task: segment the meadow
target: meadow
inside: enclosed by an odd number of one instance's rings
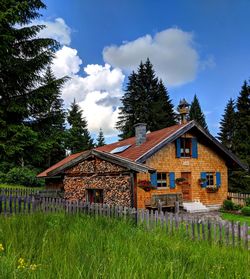
[[[85,215],[66,215],[62,213],[55,213],[45,214],[38,213],[29,215],[16,215],[9,217],[1,216],[0,221],[0,278],[137,278],[250,278],[250,257],[249,252],[243,249],[213,245],[202,241],[192,241],[180,231],[171,236],[156,228],[149,231],[128,221],[102,217],[96,217]]]

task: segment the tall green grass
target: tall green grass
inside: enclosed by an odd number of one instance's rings
[[[182,233],[170,237],[160,230],[147,231],[143,228],[135,226],[132,222],[87,216],[56,214],[33,214],[35,215],[4,217],[0,217],[0,242],[5,250],[1,251],[0,244],[0,278],[106,278],[219,278],[249,278],[250,274],[249,265],[249,251],[237,249],[226,247],[211,246],[205,242],[193,242]]]

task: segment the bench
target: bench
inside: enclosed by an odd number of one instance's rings
[[[166,194],[152,195],[151,200],[145,202],[145,207],[148,209],[159,209],[160,206],[162,209],[167,208],[174,208],[176,204],[176,202],[179,202],[179,206],[182,206],[183,202],[183,200],[182,193],[168,193],[170,194]]]

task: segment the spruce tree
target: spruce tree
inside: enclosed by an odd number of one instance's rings
[[[243,85],[236,104],[237,111],[236,114],[236,125],[235,134],[233,142],[233,147],[236,154],[246,165],[250,166],[250,87],[246,81],[245,81]],[[245,171],[238,169],[240,170],[234,171],[230,174],[231,182],[231,188],[238,191],[243,192],[250,192],[250,174],[249,170]]]
[[[218,138],[222,144],[230,150],[233,151],[233,142],[235,133],[236,125],[236,117],[235,104],[233,99],[231,97],[228,102],[224,111],[224,113],[220,122],[220,131],[218,134]]]
[[[105,145],[105,140],[104,135],[102,129],[100,129],[97,139],[97,145],[95,146],[100,147]]]
[[[39,88],[43,81],[42,71],[51,63],[53,57],[53,53],[57,50],[59,45],[55,40],[46,38],[38,38],[37,33],[46,26],[37,25],[27,26],[29,24],[40,16],[39,9],[46,7],[41,0],[2,0],[0,7],[0,110],[0,150],[0,161],[12,165],[22,165],[29,164],[32,157],[36,155],[35,149],[38,137],[37,132],[32,130],[31,124],[32,118],[31,107],[33,111],[36,105],[40,104],[44,97],[39,93]],[[30,152],[28,157],[27,151]]]
[[[208,131],[208,127],[206,122],[205,117],[201,109],[201,107],[198,99],[195,93],[194,97],[193,101],[192,101],[189,113],[189,120],[194,120],[202,127],[207,131]]]
[[[87,128],[87,122],[85,118],[83,116],[83,112],[78,105],[75,100],[74,100],[69,109],[67,119],[70,126],[70,127],[67,133],[67,148],[72,152],[70,153],[74,153],[82,151],[89,149],[93,147],[93,141]]]
[[[243,160],[247,163],[250,164],[250,87],[247,83],[246,80],[243,85],[236,104],[237,109],[236,116],[236,128],[234,140],[234,146],[236,154]]]
[[[175,124],[175,118],[173,108],[166,89],[164,86],[162,81],[159,81],[155,74],[153,67],[149,59],[144,63],[140,63],[137,73],[133,72],[129,77],[127,87],[124,95],[121,100],[122,104],[120,111],[116,128],[122,132],[119,136],[124,139],[135,135],[134,126],[136,123],[143,122],[147,124],[147,130],[154,131]]]
[[[65,157],[65,127],[66,113],[63,107],[63,101],[61,97],[61,89],[63,85],[67,80],[67,78],[56,79],[50,67],[48,67],[45,73],[43,81],[43,86],[41,86],[36,94],[41,94],[41,98],[38,104],[34,103],[30,108],[30,111],[33,118],[32,124],[32,128],[38,133],[39,139],[38,149],[40,153],[38,151],[37,161],[33,163],[37,165],[41,168],[47,168],[55,163],[59,160]]]

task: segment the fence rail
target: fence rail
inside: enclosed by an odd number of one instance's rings
[[[63,193],[61,190],[45,189],[47,190],[32,189],[28,188],[28,189],[23,188],[17,189],[19,188],[0,188],[0,195],[8,196],[12,196],[12,197],[16,196],[23,197],[33,196],[52,197],[60,197],[62,198],[64,194]]]
[[[236,193],[232,192],[228,192],[228,198],[230,198],[234,203],[239,205],[244,206],[246,205],[246,202],[245,202],[247,198],[250,198],[250,194]]]
[[[67,214],[86,214],[96,216],[105,216],[108,218],[121,218],[134,220],[139,225],[143,225],[146,229],[151,230],[157,227],[163,230],[170,235],[180,233],[184,234],[193,240],[201,240],[223,245],[243,247],[247,249],[249,248],[249,237],[248,232],[249,228],[246,223],[242,225],[240,222],[221,221],[217,221],[207,218],[190,217],[190,216],[181,213],[177,214],[166,212],[141,209],[138,209],[120,206],[112,206],[105,204],[94,204],[78,201],[71,201],[59,198],[44,197],[26,196],[22,197],[18,196],[12,196],[0,195],[0,215],[23,214],[29,214],[33,212],[64,212]]]

